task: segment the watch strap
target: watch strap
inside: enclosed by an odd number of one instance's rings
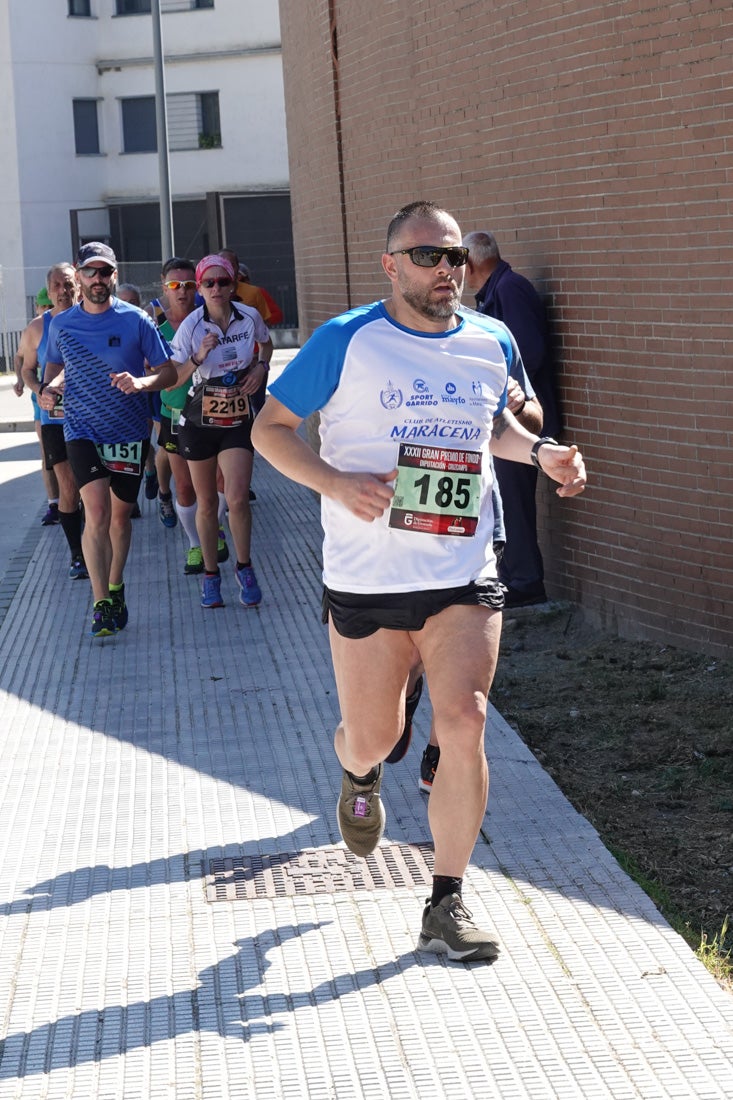
[[[551,437],[541,437],[532,446],[530,455],[533,465],[539,469],[542,469],[539,461],[538,454],[539,450],[543,445],[548,444],[555,446],[562,446],[558,441]]]

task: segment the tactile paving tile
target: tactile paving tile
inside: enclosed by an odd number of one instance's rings
[[[432,874],[432,846],[428,844],[393,844],[380,846],[365,859],[357,857],[347,849],[340,847],[216,859],[210,861],[206,884],[206,897],[210,902],[242,900],[335,892],[424,887],[430,887]]]
[[[426,885],[389,886],[408,874],[396,857],[416,846],[430,871],[429,799],[418,791],[419,757],[432,724],[429,689],[418,708],[410,753],[386,773],[382,793],[388,823],[373,864],[352,858],[362,881],[351,880],[352,860],[340,841],[334,808],[341,774],[332,743],[339,712],[326,631],[320,621],[320,531],[316,495],[285,481],[256,459],[255,558],[264,595],[262,609],[241,609],[231,563],[222,570],[226,608],[203,612],[198,579],[183,575],[184,532],[161,527],[156,502],[143,500],[126,577],[130,624],[121,634],[97,643],[88,637],[89,585],[71,580],[61,531],[37,527],[9,592],[0,596],[0,763],[0,1099],[42,1100],[245,1100],[263,1095],[278,1100],[421,1100],[434,1097],[468,1100],[733,1100],[733,1002],[616,862],[500,715],[490,710],[486,739],[492,775],[489,809],[466,875],[463,895],[478,925],[496,930],[503,948],[496,965],[464,965],[417,949]],[[268,875],[287,874],[291,890],[211,904],[204,888],[214,860],[236,862],[249,887]]]

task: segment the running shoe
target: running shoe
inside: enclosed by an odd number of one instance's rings
[[[58,503],[48,503],[47,510],[41,521],[42,525],[46,526],[59,524],[60,520],[58,508]]]
[[[205,574],[203,579],[201,605],[204,608],[219,608],[224,606],[221,594],[221,578],[220,574]]]
[[[128,622],[129,617],[125,599],[124,583],[120,589],[111,593],[111,599],[114,618],[117,625],[118,630],[124,629]]]
[[[337,804],[337,816],[340,833],[348,848],[357,856],[366,857],[377,847],[384,830],[386,818],[380,795],[383,765],[378,764],[376,777],[370,784],[357,784],[345,770],[343,773],[341,791]]]
[[[226,541],[224,529],[219,527],[218,533],[217,554],[217,559],[218,563],[224,563],[229,559],[230,553],[228,545]]]
[[[164,526],[168,528],[174,528],[178,522],[177,514],[174,507],[171,492],[165,497],[161,493],[158,498],[160,519]]]
[[[235,577],[240,590],[240,603],[247,608],[255,607],[260,604],[262,597],[261,589],[258,584],[254,570],[251,566],[244,566],[240,569],[235,569]]]
[[[150,500],[154,500],[158,494],[159,485],[156,471],[145,471],[144,480],[144,490],[146,499]]]
[[[500,949],[495,933],[481,931],[475,924],[460,895],[454,893],[443,898],[434,908],[428,898],[423,915],[422,926],[418,941],[418,950],[447,955],[451,960],[468,962],[478,960],[494,961],[498,956]]]
[[[102,637],[116,634],[118,627],[113,612],[112,601],[103,599],[95,603],[90,634],[94,637]]]
[[[440,747],[428,744],[425,749],[422,758],[420,768],[420,774],[418,784],[420,790],[430,793],[440,757]]]
[[[385,760],[386,763],[393,764],[403,759],[409,749],[412,735],[412,720],[421,696],[424,684],[422,674],[415,683],[412,693],[406,697],[405,706],[405,721],[403,731],[399,739]]]
[[[204,563],[202,551],[200,547],[191,547],[187,553],[184,569],[184,574],[188,575],[201,574],[204,570]]]
[[[76,555],[72,557],[70,565],[69,573],[70,579],[88,579],[88,573],[82,555]]]

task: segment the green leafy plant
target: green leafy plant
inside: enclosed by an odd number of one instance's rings
[[[221,148],[221,134],[218,132],[200,132],[198,136],[199,148]]]

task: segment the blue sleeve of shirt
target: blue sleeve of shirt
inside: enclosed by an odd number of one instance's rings
[[[45,358],[46,362],[51,362],[63,365],[63,359],[56,343],[56,338],[58,327],[55,316],[51,321],[48,330]]]
[[[371,305],[352,310],[329,321],[315,331],[278,378],[269,387],[269,392],[295,415],[303,419],[325,406],[335,391],[339,383],[349,343],[355,332],[375,316],[375,307]]]

